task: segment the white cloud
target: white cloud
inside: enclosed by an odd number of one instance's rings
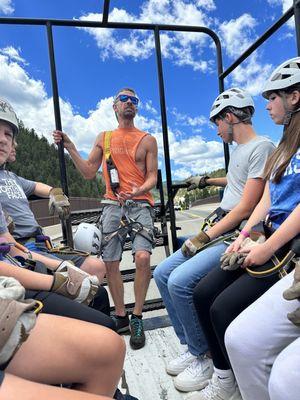
[[[198,7],[203,7],[208,10],[215,10],[216,8],[216,6],[213,0],[197,0],[197,2],[196,2]]]
[[[53,99],[47,95],[43,82],[32,78],[25,69],[26,63],[22,57],[23,66],[10,59],[5,49],[0,49],[0,84],[2,96],[12,103],[18,116],[27,128],[33,128],[40,136],[43,135],[52,143],[51,133],[55,126],[53,111]],[[170,150],[170,155],[175,167],[172,178],[178,179],[183,177],[183,167],[188,175],[199,173],[223,167],[224,165],[222,144],[215,141],[206,141],[200,136],[193,136],[187,139],[180,139],[183,135],[169,127],[168,135]],[[74,108],[70,102],[60,99],[60,108],[63,128],[70,136],[79,150],[89,153],[96,137],[99,132],[106,130],[114,129],[117,125],[112,107],[113,97],[101,99],[89,113],[87,117],[80,115]],[[164,159],[162,130],[160,120],[150,100],[145,102],[140,112],[145,110],[155,117],[151,118],[144,115],[137,115],[135,123],[139,128],[150,133],[157,139],[159,152],[159,163],[161,167]],[[177,113],[177,117],[183,126],[189,124],[195,127],[200,127],[208,122],[204,116],[191,117],[184,114]],[[19,49],[10,48],[9,54],[19,54]]]
[[[257,23],[257,22],[251,15],[246,13],[235,19],[229,21],[225,21],[221,24],[220,29],[220,33],[222,40],[222,44],[225,49],[227,53],[230,57],[237,57],[251,45],[255,38],[255,34],[254,29]]]
[[[182,0],[147,0],[141,6],[139,15],[133,15],[122,9],[117,8],[113,8],[109,15],[109,21],[114,22],[139,22],[156,24],[156,23],[177,25],[200,26],[211,26],[212,20],[206,13],[215,9],[213,0],[200,0],[195,4],[186,2]],[[149,58],[154,50],[154,43],[153,32],[145,31],[132,31],[128,34],[112,29],[108,29],[82,28],[94,38],[100,51],[100,57],[104,60],[109,57],[114,57],[120,59],[130,57],[135,60]],[[211,70],[211,63],[207,60],[203,59],[202,49],[208,39],[206,35],[200,33],[186,32],[162,32],[160,36],[163,57],[172,59],[175,64],[181,66],[190,66],[195,70],[206,72]],[[102,21],[102,14],[89,13],[78,18],[85,21],[90,20]],[[201,9],[204,8],[205,12]]]
[[[222,39],[222,45],[226,52],[231,58],[235,59],[239,56],[255,41],[256,37],[255,29],[257,25],[257,21],[250,14],[246,13],[235,19],[223,22],[220,27],[220,35]],[[250,56],[238,67],[229,75],[228,80],[231,86],[237,86],[245,89],[253,95],[259,94],[265,82],[270,75],[273,68],[271,64],[262,62],[262,57],[260,52],[257,50]]]
[[[19,55],[20,50],[19,48],[17,49],[11,46],[9,46],[2,49],[0,49],[0,53],[9,57],[12,61],[16,61],[23,64],[25,63],[25,60]]]
[[[148,112],[154,115],[157,115],[158,113],[156,109],[154,108],[151,100],[147,101],[143,104],[142,102],[140,107],[139,105],[139,109],[144,109]]]
[[[274,68],[271,64],[262,64],[259,59],[257,52],[255,52],[241,65],[234,70],[231,75],[230,82],[231,80],[231,86],[237,86],[243,88],[253,95],[260,94],[264,84],[269,77],[271,73]]]
[[[293,4],[293,0],[268,0],[268,3],[272,6],[281,6],[282,8],[282,13],[285,13]],[[293,16],[288,22],[287,25],[288,23],[289,28],[294,29],[295,29],[295,20]]]
[[[206,141],[200,136],[192,136],[190,138],[172,143],[170,147],[170,156],[173,161],[175,166],[177,167],[174,172],[174,175],[178,180],[183,178],[176,174],[179,168],[179,174],[182,174],[182,167],[186,172],[187,176],[204,173],[224,167],[224,160],[223,145],[221,142],[213,141]]]
[[[14,9],[12,0],[0,0],[0,12],[7,15],[8,14],[10,14],[14,12]]]
[[[188,126],[194,128],[200,128],[205,125],[209,125],[210,127],[210,122],[208,118],[202,115],[201,115],[194,117],[181,113],[175,108],[171,110],[171,114],[175,117],[175,121],[181,125],[184,126]]]

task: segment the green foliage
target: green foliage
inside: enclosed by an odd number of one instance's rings
[[[17,157],[16,162],[8,165],[8,169],[20,176],[30,180],[42,182],[54,187],[61,187],[58,151],[54,144],[50,145],[45,137],[40,138],[33,129],[29,130],[22,125],[17,140],[18,144],[17,151]],[[101,182],[95,180],[87,180],[81,176],[75,167],[69,155],[65,154],[65,159],[67,174],[69,192],[69,196],[78,197],[98,197],[103,195],[105,188]]]
[[[203,189],[196,189],[189,192],[186,191],[186,189],[180,189],[177,193],[176,198],[180,199],[184,199],[182,203],[182,208],[188,208],[188,206],[192,203],[197,200],[202,199],[216,195],[219,193],[219,188],[213,186],[209,186]],[[209,173],[200,174],[204,176],[207,175],[213,178],[225,177],[226,175],[225,169],[217,169],[219,170],[209,172]]]

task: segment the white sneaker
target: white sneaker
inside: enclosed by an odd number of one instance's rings
[[[239,390],[236,383],[230,392],[220,386],[217,375],[213,373],[213,376],[208,385],[204,389],[199,392],[192,393],[186,397],[186,400],[242,400]]]
[[[199,390],[204,388],[208,383],[213,373],[213,363],[211,359],[205,356],[200,356],[195,359],[189,366],[174,379],[174,385],[178,390],[186,392]]]
[[[177,375],[186,369],[197,357],[193,355],[187,349],[177,357],[169,362],[166,367],[166,370],[168,374],[176,376]]]

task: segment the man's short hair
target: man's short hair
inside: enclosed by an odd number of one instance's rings
[[[229,106],[225,108],[219,113],[219,114],[215,116],[214,121],[219,118],[223,119],[226,115],[226,113],[231,113],[235,115],[238,119],[241,122],[252,125],[252,121],[251,120],[254,113],[254,108],[250,106],[242,108],[232,107],[234,106]]]
[[[118,97],[121,92],[127,91],[131,92],[134,96],[138,96],[137,95],[134,89],[126,87],[125,87],[121,89],[120,89],[114,97],[114,103],[115,103]]]

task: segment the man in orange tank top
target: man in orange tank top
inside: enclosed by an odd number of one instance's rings
[[[157,144],[155,138],[135,128],[134,123],[139,100],[134,90],[129,88],[124,88],[119,91],[114,99],[113,107],[119,126],[112,133],[109,141],[109,145],[105,145],[105,136],[108,132],[103,132],[98,135],[87,160],[81,157],[74,144],[66,134],[60,131],[53,131],[53,137],[56,145],[62,140],[74,163],[82,175],[87,179],[93,179],[101,164],[106,185],[106,191],[103,212],[101,216],[101,227],[104,237],[120,228],[120,218],[137,221],[133,228],[133,232],[142,228],[141,232],[132,235],[132,252],[135,258],[136,272],[134,284],[135,304],[130,322],[124,306],[124,291],[122,278],[119,270],[119,266],[122,255],[124,239],[124,231],[120,230],[118,234],[112,235],[108,241],[102,240],[102,256],[106,265],[108,284],[115,306],[117,330],[124,333],[130,327],[131,334],[130,343],[133,348],[137,349],[143,347],[145,343],[145,337],[143,328],[142,311],[151,276],[150,265],[150,257],[153,245],[153,200],[150,190],[155,187],[157,179]],[[110,154],[107,154],[107,146]]]

